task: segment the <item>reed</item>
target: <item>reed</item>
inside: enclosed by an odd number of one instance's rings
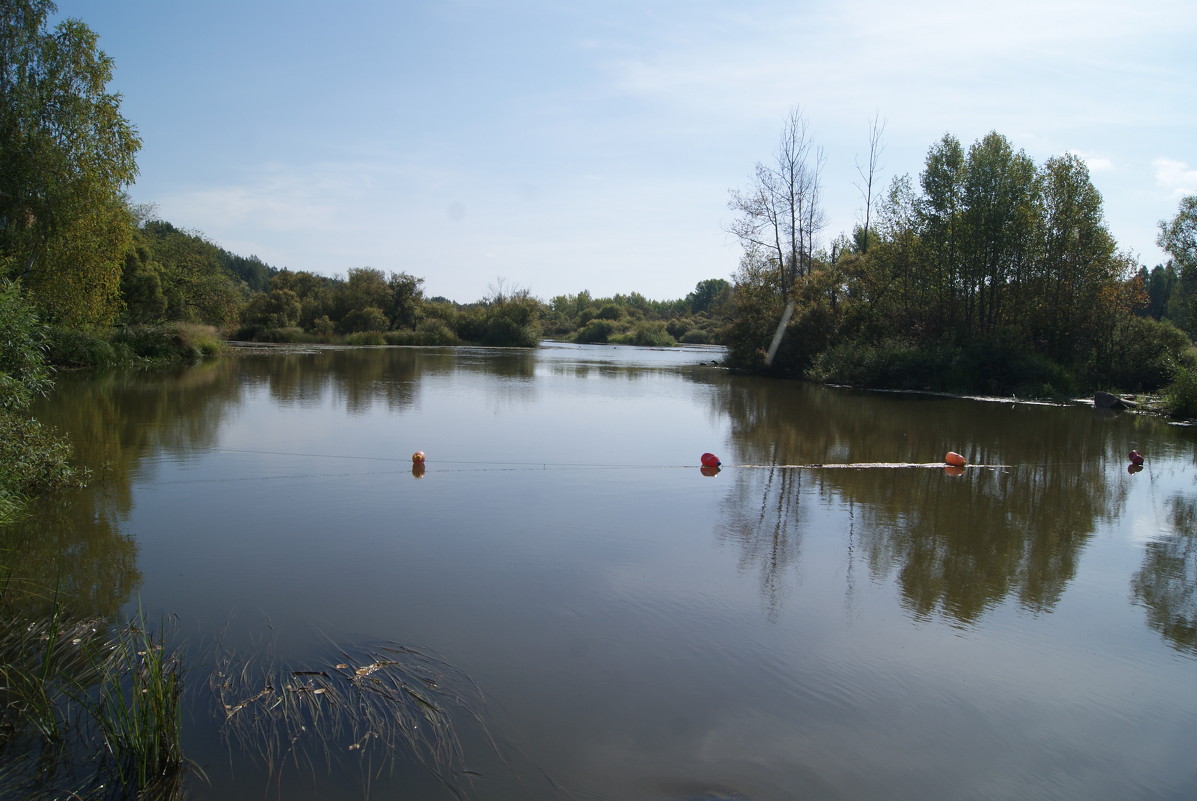
[[[107,652],[96,666],[97,680],[94,687],[80,697],[80,702],[89,712],[101,734],[104,746],[122,783],[139,788],[170,787],[178,782],[184,762],[181,746],[181,698],[184,670],[177,655],[167,651],[161,633],[156,635],[146,627],[140,612],[135,619],[114,632]]]
[[[0,755],[5,766],[0,778],[5,788],[12,788],[13,798],[124,798],[166,799],[181,797],[184,760],[181,750],[179,702],[183,675],[178,658],[166,651],[161,636],[149,632],[140,614],[124,625],[110,629],[101,619],[70,619],[57,597],[48,618],[31,620],[9,619],[0,636]]]

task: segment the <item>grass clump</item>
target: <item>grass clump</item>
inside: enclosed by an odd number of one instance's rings
[[[33,620],[9,617],[0,635],[0,732],[0,757],[5,765],[0,780],[20,798],[179,798],[186,763],[181,750],[181,716],[182,668],[179,659],[167,650],[161,636],[151,633],[141,615],[115,628],[98,619],[71,619],[59,601],[48,616]]]

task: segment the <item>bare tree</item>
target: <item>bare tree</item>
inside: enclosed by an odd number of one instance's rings
[[[773,269],[779,293],[787,300],[795,280],[809,273],[814,256],[816,235],[826,222],[819,201],[821,172],[825,159],[822,149],[814,147],[807,129],[807,124],[798,107],[794,107],[786,118],[773,164],[756,163],[753,184],[745,191],[732,190],[729,208],[739,214],[729,229],[745,247],[762,253]]]
[[[874,117],[870,120],[869,133],[869,153],[867,162],[863,165],[857,162],[856,169],[861,178],[862,183],[856,185],[865,202],[863,225],[856,245],[859,252],[866,253],[868,249],[875,181],[881,168],[880,159],[884,149],[881,139],[887,123],[879,118],[879,114],[875,113]]]

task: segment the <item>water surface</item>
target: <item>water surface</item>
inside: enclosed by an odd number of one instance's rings
[[[434,655],[472,681],[482,699],[459,721],[468,793],[482,799],[1177,799],[1197,796],[1197,493],[1193,430],[1150,418],[1059,407],[855,391],[732,375],[711,365],[712,351],[549,345],[535,351],[404,348],[321,349],[241,355],[173,373],[66,376],[37,414],[68,432],[97,478],[89,490],[41,505],[36,520],[7,534],[23,572],[62,582],[86,613],[174,615],[190,659],[187,747],[212,780],[192,787],[195,799],[453,797],[426,771],[401,760],[368,777],[342,743],[331,764],[287,766],[269,776],[258,757],[224,741],[205,686],[214,640],[234,652],[313,664],[357,644],[402,643]],[[843,468],[844,463],[936,463],[952,449],[974,464],[958,476],[939,468]],[[707,450],[724,460],[722,473],[707,477],[697,466]],[[1133,446],[1148,457],[1143,472],[1128,473],[1126,454]],[[411,471],[414,450],[428,454],[422,478]]]

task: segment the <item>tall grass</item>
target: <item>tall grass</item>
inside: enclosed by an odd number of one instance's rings
[[[50,616],[37,620],[7,619],[0,635],[0,758],[0,782],[18,798],[175,798],[181,795],[185,761],[182,754],[179,704],[183,673],[178,659],[166,650],[161,636],[151,633],[140,614],[122,626],[110,627],[99,619],[71,619],[57,598]]]
[[[132,787],[164,789],[179,784],[182,766],[180,701],[183,675],[181,662],[175,654],[167,651],[161,634],[156,635],[146,628],[144,618],[139,614],[135,620],[116,630],[108,646],[108,653],[97,666],[97,685],[78,699],[94,720],[100,731],[104,745],[122,782]]]

